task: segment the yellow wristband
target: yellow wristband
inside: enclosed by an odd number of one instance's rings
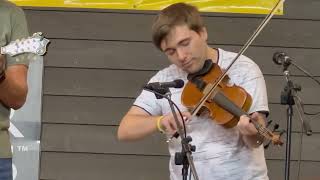
[[[165,116],[160,116],[159,118],[158,116],[157,123],[157,129],[162,133],[164,133],[164,129],[162,129],[161,125],[161,121],[164,117]]]

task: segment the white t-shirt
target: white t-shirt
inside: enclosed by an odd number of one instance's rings
[[[194,117],[191,121],[186,124],[186,128],[187,134],[191,136],[193,140],[189,143],[196,146],[196,151],[192,153],[195,166],[200,180],[268,180],[266,164],[264,154],[264,150],[262,146],[258,148],[249,148],[245,145],[237,128],[227,129],[215,123],[212,119],[203,117]],[[268,106],[266,87],[264,78],[258,66],[250,59],[242,55],[235,63],[227,73],[233,83],[244,88],[251,96],[253,101],[248,113],[259,111],[269,111]],[[153,93],[147,91],[143,91],[133,104],[139,106],[152,115],[164,115],[172,112],[167,99],[157,99]],[[178,68],[174,64],[158,72],[155,76],[151,78],[150,82],[163,82],[172,81],[176,79],[181,79],[187,82],[187,73]],[[175,165],[174,158],[175,152],[181,152],[181,147],[180,138],[172,140],[169,144],[169,151],[171,156],[170,165],[170,176],[171,180],[182,180],[181,172],[182,165]],[[235,53],[218,49],[218,64],[222,70],[229,65],[236,55]],[[187,110],[181,103],[181,95],[183,88],[178,89],[170,88],[172,94],[171,98],[178,106],[181,111]]]

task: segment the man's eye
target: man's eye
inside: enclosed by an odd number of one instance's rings
[[[190,41],[183,41],[181,44],[182,46],[186,46],[189,45]]]
[[[170,50],[165,53],[168,55],[173,55],[175,51],[174,50]]]

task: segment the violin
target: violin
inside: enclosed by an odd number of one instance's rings
[[[201,115],[205,111],[207,111],[211,119],[215,121],[218,124],[226,128],[231,128],[237,125],[240,116],[245,115],[249,116],[247,112],[252,104],[252,99],[245,89],[236,85],[232,85],[228,84],[229,78],[226,74],[221,81],[218,81],[223,74],[223,72],[219,66],[210,60],[206,60],[202,69],[195,73],[188,75],[188,81],[183,90],[181,97],[182,104],[190,110],[192,111],[192,114]],[[280,135],[274,133],[254,120],[250,119],[250,121],[255,127],[260,135],[269,140],[276,145],[282,145],[283,143],[280,138]],[[201,101],[204,101],[202,106],[198,107]],[[212,91],[211,91],[214,86],[217,87]],[[199,110],[195,112],[197,108]]]

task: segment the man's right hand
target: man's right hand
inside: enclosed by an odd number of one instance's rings
[[[132,106],[125,116],[122,119],[119,126],[117,135],[120,141],[132,141],[141,139],[160,130],[159,127],[167,134],[172,135],[177,131],[176,124],[174,118],[172,114],[167,114],[162,117],[158,116],[153,116],[149,113],[143,109],[137,106]],[[191,114],[188,112],[183,112],[184,120],[185,121],[191,120]],[[182,124],[182,120],[178,114],[180,124]]]
[[[178,129],[173,114],[171,113],[166,115],[161,119],[161,128],[164,130],[166,134],[172,135],[177,132]],[[179,113],[177,113],[177,115],[180,125],[182,125],[182,121],[185,121],[186,122],[191,120],[191,116],[190,112],[182,112],[183,118],[183,120],[181,118]]]

